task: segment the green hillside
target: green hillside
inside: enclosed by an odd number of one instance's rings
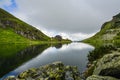
[[[0,43],[30,43],[30,40],[20,35],[15,33],[13,29],[9,28],[4,28],[6,29],[0,28]],[[31,40],[31,42],[32,42],[32,41]]]
[[[32,26],[26,23],[15,17],[9,13],[4,10],[0,8],[0,43],[5,42],[14,43],[14,42],[18,43],[17,42],[21,43],[22,41],[22,43],[26,42],[35,41],[48,41],[51,39],[39,30]]]
[[[100,31],[90,38],[87,39],[82,42],[86,42],[94,45],[100,45],[104,43],[120,43],[120,14],[117,14],[115,17],[114,15],[112,20],[107,22],[103,24]]]

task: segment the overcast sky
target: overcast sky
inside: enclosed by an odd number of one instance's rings
[[[93,35],[98,31],[100,30],[101,26],[103,23],[112,19],[112,17],[120,12],[120,0],[0,0],[0,7],[8,11],[17,17],[34,26],[42,31],[46,34],[50,36],[54,36],[59,34],[63,36],[65,38],[69,38],[73,40],[79,40],[84,39]]]

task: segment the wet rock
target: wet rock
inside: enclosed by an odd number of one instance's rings
[[[112,77],[106,76],[102,77],[104,76],[102,76],[93,75],[89,77],[85,80],[119,80],[117,79]]]

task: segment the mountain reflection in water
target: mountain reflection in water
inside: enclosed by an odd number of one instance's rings
[[[28,69],[33,67],[37,67],[51,63],[57,61],[62,61],[65,65],[78,66],[79,71],[82,72],[86,69],[86,65],[88,61],[87,58],[87,56],[89,52],[90,51],[94,49],[94,47],[87,44],[81,43],[73,43],[69,44],[64,44],[66,45],[58,44],[54,45],[55,47],[52,46],[51,48],[50,45],[46,46],[45,45],[39,46],[41,45],[33,46],[31,47],[33,48],[30,48],[26,50],[25,50],[15,56],[16,58],[14,59],[22,59],[29,58],[26,56],[30,56],[31,58],[32,59],[26,62],[22,65],[17,68],[4,76],[5,77],[9,75],[17,75],[21,72]],[[18,58],[18,55],[21,57],[22,58]],[[33,58],[33,56],[35,56],[36,54],[37,56]],[[41,47],[45,46],[44,47],[44,48]],[[17,60],[16,62],[18,62]]]

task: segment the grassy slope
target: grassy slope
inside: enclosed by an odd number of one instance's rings
[[[112,22],[111,21],[106,23],[105,23],[104,27],[97,33],[93,36],[87,39],[83,40],[83,42],[88,43],[95,46],[102,46],[104,44],[110,44],[108,43],[113,44],[119,44],[120,42],[120,28],[118,27],[119,28],[114,28],[111,26]],[[114,32],[116,35],[116,36],[112,38],[114,39],[110,39],[106,40],[102,37],[105,36],[103,35],[110,34],[104,38],[106,38],[110,36],[111,35],[113,35],[106,32],[110,30],[114,30],[113,34]],[[117,30],[119,30],[119,32],[115,32]]]
[[[0,28],[0,43],[29,43],[31,41],[28,39],[23,37],[23,36],[17,34],[12,30],[14,29],[8,28],[4,28],[6,29]]]
[[[96,34],[92,37],[82,41],[88,43],[89,43],[96,46],[97,45],[103,45],[105,43],[120,44],[120,13],[118,14],[112,17],[114,18],[110,21],[103,24],[101,30]]]
[[[7,43],[56,43],[60,42],[58,43],[67,42],[71,42],[70,40],[66,40],[64,39],[61,41],[57,41],[59,40],[54,39],[51,41],[50,37],[47,36],[39,30],[32,26],[24,22],[10,14],[4,10],[0,8],[0,32],[1,30],[0,35],[1,35],[0,38],[0,43],[4,43],[2,42]],[[32,38],[34,34],[35,39],[30,39],[31,36]]]
[[[110,22],[106,22],[103,26],[105,27],[102,29],[97,33],[93,36],[87,39],[83,40],[83,42],[88,43],[89,43],[96,46],[101,45],[103,45],[101,44],[105,42],[106,41],[102,40],[102,35],[104,35],[106,31],[106,30],[110,29],[111,25],[111,23]]]
[[[9,13],[4,10],[0,8],[0,24],[2,24],[1,27],[4,27],[10,29],[8,28],[12,28],[14,32],[18,32],[17,31],[24,33],[25,34],[21,36],[28,38],[29,40],[30,38],[27,36],[33,36],[34,35],[36,39],[34,39],[35,40],[47,41],[51,39],[39,30],[32,26],[26,23],[15,17]],[[20,35],[21,35],[21,33],[17,33]],[[32,41],[33,39],[31,39]],[[8,23],[10,24],[7,24]]]

